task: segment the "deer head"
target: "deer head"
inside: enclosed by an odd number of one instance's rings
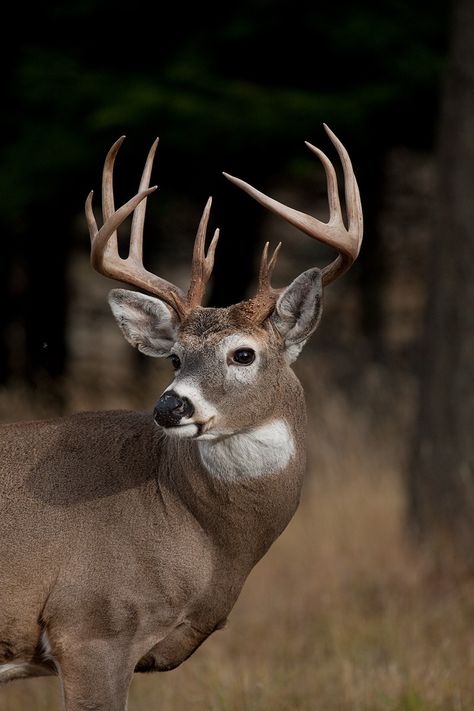
[[[120,289],[111,290],[109,300],[113,313],[126,339],[142,352],[153,357],[169,357],[175,371],[175,378],[159,399],[154,414],[155,422],[171,435],[199,439],[218,439],[253,427],[272,415],[290,371],[290,366],[317,327],[321,316],[323,287],[345,272],[357,257],[362,239],[362,212],[357,184],[347,151],[326,125],[326,130],[340,157],[344,172],[348,228],[343,221],[336,175],[332,162],[317,147],[306,144],[322,161],[327,177],[330,215],[327,223],[283,205],[239,179],[223,173],[227,178],[262,204],[310,236],[336,249],[339,255],[322,270],[314,267],[302,273],[286,288],[276,289],[271,286],[271,276],[275,266],[280,244],[269,258],[268,242],[263,250],[257,292],[252,298],[227,308],[207,308],[202,306],[206,287],[212,272],[219,231],[215,232],[206,253],[205,245],[211,202],[209,197],[200,222],[194,246],[190,284],[187,293],[144,268],[142,258],[143,231],[147,196],[157,188],[148,186],[158,139],[151,146],[137,194],[115,211],[113,192],[113,167],[123,136],[112,146],[105,160],[102,185],[103,226],[98,229],[92,208],[92,192],[87,198],[86,211],[92,246],[91,261],[94,268],[104,275],[133,285],[152,295]],[[125,260],[118,255],[116,228],[133,212],[129,254]]]

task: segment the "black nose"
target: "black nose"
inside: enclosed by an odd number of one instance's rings
[[[185,397],[181,397],[173,391],[166,391],[161,397],[157,403],[154,410],[154,419],[156,423],[164,427],[170,427],[177,426],[183,417],[191,417],[194,412],[194,408],[191,402]]]

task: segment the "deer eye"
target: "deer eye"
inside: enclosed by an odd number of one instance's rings
[[[170,360],[174,370],[178,370],[180,368],[181,364],[180,358],[175,354],[171,354],[169,357],[169,361]]]
[[[235,363],[241,365],[249,365],[254,362],[255,358],[255,353],[253,349],[247,348],[241,348],[243,349],[238,349],[233,353],[232,360]]]

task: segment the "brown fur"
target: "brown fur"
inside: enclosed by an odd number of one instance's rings
[[[197,309],[193,318],[184,323],[178,338],[188,354],[191,371],[200,357],[201,369],[222,336],[246,330],[266,346],[261,387],[266,395],[258,398],[252,389],[236,401],[234,419],[246,410],[249,426],[271,418],[284,417],[294,437],[296,454],[286,469],[250,479],[230,480],[209,474],[200,461],[196,441],[165,438],[147,413],[125,412],[84,413],[58,420],[7,425],[0,429],[0,554],[3,568],[0,590],[0,663],[31,663],[32,674],[51,672],[54,667],[41,646],[41,633],[46,631],[51,653],[61,672],[68,711],[86,708],[123,709],[133,671],[166,670],[178,666],[216,629],[222,627],[250,571],[291,519],[299,500],[304,464],[305,408],[300,384],[284,360],[280,338],[269,328],[255,327],[237,307],[226,309]],[[202,376],[203,387],[217,387],[214,367]]]

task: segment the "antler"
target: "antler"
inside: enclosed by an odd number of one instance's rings
[[[205,242],[210,211],[212,203],[212,199],[210,196],[204,209],[197,233],[194,246],[191,279],[190,285],[187,296],[187,303],[190,309],[201,304],[207,284],[212,273],[214,262],[214,256],[220,232],[216,229],[206,255],[205,252]]]
[[[336,174],[332,163],[321,150],[307,142],[308,148],[319,157],[324,166],[327,178],[330,213],[329,221],[325,223],[311,216],[293,209],[267,196],[242,180],[224,173],[225,177],[242,189],[264,206],[280,216],[313,238],[335,248],[339,253],[336,259],[322,269],[323,284],[327,285],[348,270],[357,257],[360,249],[363,233],[363,221],[359,190],[349,156],[345,148],[325,123],[324,128],[337,151],[343,167],[345,182],[345,195],[348,220],[348,228],[345,227],[340,204]],[[257,294],[258,300],[271,301],[279,292],[271,288],[269,280],[266,287],[261,276]],[[267,247],[265,247],[262,263],[266,260]],[[271,261],[270,274],[274,264],[275,252]]]
[[[263,251],[260,264],[258,285],[256,295],[246,302],[245,309],[251,320],[257,323],[262,323],[265,319],[272,311],[279,295],[284,290],[280,289],[274,289],[271,285],[271,278],[281,246],[281,241],[274,250],[269,261],[268,256],[269,242],[266,242]]]
[[[91,264],[99,273],[140,288],[160,298],[173,308],[182,321],[193,308],[201,304],[213,267],[215,251],[220,232],[216,229],[206,256],[205,251],[205,240],[212,199],[207,202],[198,229],[193,252],[191,283],[187,294],[173,284],[146,270],[143,265],[143,233],[147,196],[156,190],[158,186],[148,187],[155,154],[159,138],[155,140],[148,154],[137,194],[116,211],[114,206],[113,185],[113,169],[116,156],[125,137],[123,136],[113,144],[105,159],[102,182],[102,205],[104,224],[98,229],[92,207],[93,191],[88,195],[85,206],[85,210],[91,239]],[[117,229],[133,211],[133,216],[128,257],[124,259],[118,254]]]

